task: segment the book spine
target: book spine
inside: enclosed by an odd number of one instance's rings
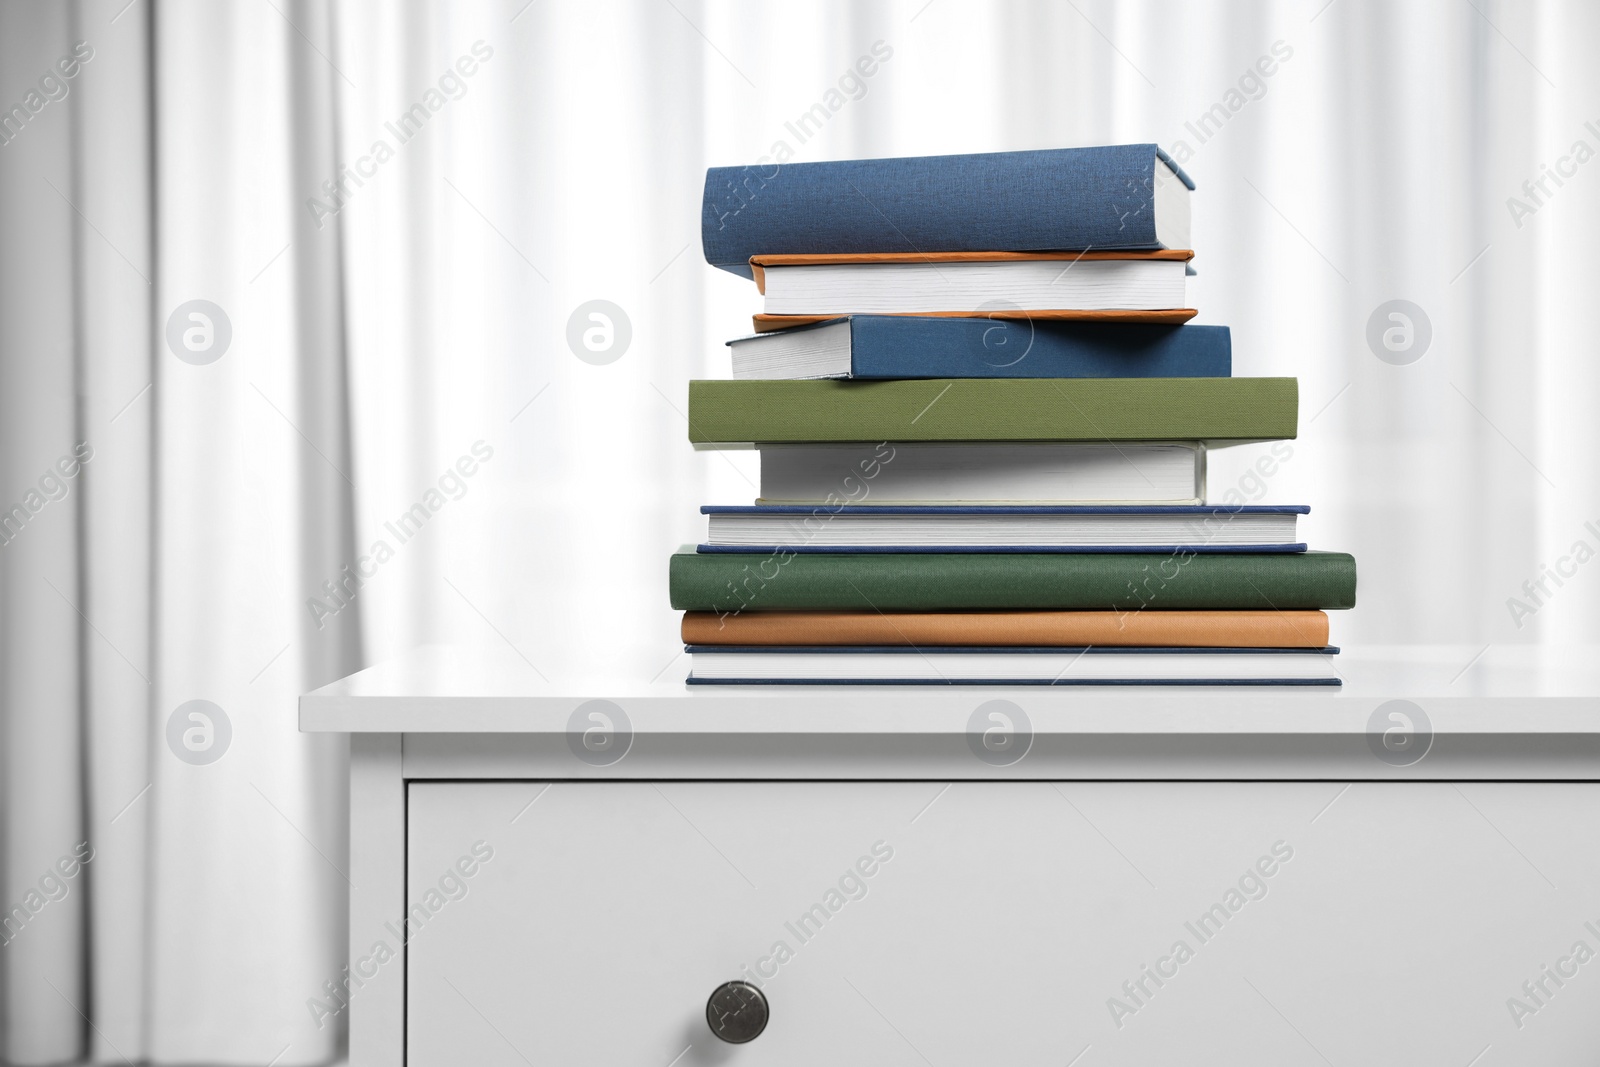
[[[710,168],[707,173],[703,199],[702,239],[707,262],[750,278],[749,257],[760,254],[1078,250],[1156,248],[1154,197],[1155,166],[1167,166],[1153,143],[993,154]]]
[[[865,379],[976,378],[1224,378],[1231,377],[1231,334],[1226,326],[1166,326],[1141,324],[1061,323],[1020,320],[876,316],[858,316],[851,319],[853,377]]]
[[[720,617],[765,610],[903,611],[988,610],[1064,610],[1126,613],[1150,610],[1318,610],[1350,608],[1355,605],[1356,571],[1354,558],[1344,553],[1253,555],[1148,554],[1050,555],[913,554],[811,555],[780,551],[764,557],[680,552],[671,557],[669,585],[673,609],[711,612]]]
[[[750,611],[721,617],[712,612],[686,612],[681,623],[681,638],[689,645],[821,646],[884,645],[934,646],[1293,647],[1321,648],[1328,644],[1328,617],[1320,611],[1210,612],[1176,611],[1118,612],[955,612],[919,613]]]
[[[1091,378],[1038,380],[953,378],[891,381],[759,381],[699,380],[689,382],[688,434],[691,442],[707,444],[749,442],[988,441],[1249,441],[1294,438],[1297,420],[1297,381],[1292,378]]]

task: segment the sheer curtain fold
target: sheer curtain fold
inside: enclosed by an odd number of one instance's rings
[[[7,1024],[0,1055],[23,1062],[43,1062],[77,1056],[85,1049],[77,1007],[85,1003],[87,939],[84,878],[66,879],[54,867],[83,839],[84,808],[81,609],[85,592],[79,554],[84,498],[81,467],[69,481],[54,465],[72,453],[80,429],[78,316],[80,291],[76,252],[81,221],[75,216],[74,117],[70,97],[60,99],[52,63],[72,50],[73,12],[62,5],[25,12],[10,7],[0,14],[0,68],[36,92],[24,123],[13,118],[0,157],[0,502],[0,706],[3,710],[0,848],[4,877],[0,884],[0,992]],[[37,83],[48,77],[49,95]]]
[[[102,34],[96,7],[75,8],[77,35],[96,50],[83,72],[76,110],[74,183],[82,216],[76,233],[80,418],[79,439],[94,452],[84,471],[82,537],[78,555],[85,588],[80,634],[83,663],[87,811],[82,835],[95,851],[86,873],[88,951],[84,1010],[95,1026],[75,1020],[92,1059],[107,1062],[145,1050],[149,811],[153,736],[152,575],[154,357],[151,320],[155,255],[152,197],[150,30],[148,20],[131,11]]]

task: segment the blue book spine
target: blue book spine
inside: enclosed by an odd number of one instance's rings
[[[876,505],[843,504],[833,505],[789,504],[769,505],[701,505],[700,512],[706,515],[724,514],[743,515],[799,515],[826,516],[836,514],[897,515],[1018,515],[1076,514],[1087,515],[1166,515],[1190,517],[1208,516],[1226,520],[1237,514],[1304,515],[1310,512],[1309,505],[1158,505],[1136,504],[1078,505]]]
[[[1195,183],[1155,144],[1140,144],[1017,152],[709,168],[703,200],[702,246],[710,264],[750,278],[751,255],[1120,249],[1157,249],[1154,204],[1155,166],[1166,166],[1191,190]]]
[[[1231,377],[1231,334],[1227,326],[1128,324],[898,316],[856,316],[851,318],[853,379],[974,378],[1134,378]]]

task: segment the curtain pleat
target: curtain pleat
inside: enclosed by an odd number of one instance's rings
[[[92,1060],[109,1063],[143,1054],[146,1044],[144,993],[147,987],[151,762],[169,752],[153,749],[152,572],[154,357],[152,331],[155,265],[152,197],[150,12],[141,5],[109,23],[116,10],[81,4],[76,9],[77,35],[95,49],[75,101],[75,179],[85,220],[77,231],[80,440],[95,451],[84,471],[81,565],[87,590],[80,630],[84,659],[88,810],[84,835],[95,851],[87,870],[89,967],[86,1011],[95,1026],[77,1020]]]
[[[0,1055],[19,1063],[75,1059],[86,1049],[81,1015],[87,1004],[85,880],[56,870],[84,839],[82,736],[84,582],[79,553],[84,471],[71,463],[80,433],[77,255],[84,225],[73,203],[82,195],[75,177],[73,83],[54,74],[54,60],[72,51],[72,10],[66,6],[0,10],[0,70],[9,73],[7,93],[26,85],[38,110],[23,124],[15,122],[0,155],[0,542],[0,720],[3,724],[0,909],[0,991],[6,1025],[0,1037]]]

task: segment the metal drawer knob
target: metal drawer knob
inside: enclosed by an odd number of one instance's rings
[[[730,981],[718,987],[711,995],[706,1006],[706,1020],[713,1034],[723,1041],[736,1044],[749,1042],[761,1034],[768,1022],[769,1008],[767,1000],[758,988],[744,981]]]

